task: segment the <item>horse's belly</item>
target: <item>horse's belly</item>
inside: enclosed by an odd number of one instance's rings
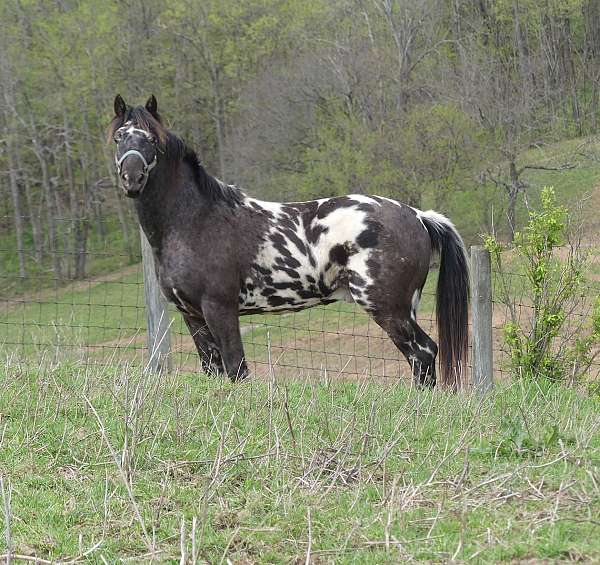
[[[280,313],[297,311],[319,305],[329,304],[339,300],[344,300],[348,302],[354,302],[347,287],[339,288],[325,295],[320,293],[313,293],[309,290],[301,289],[296,291],[288,289],[278,292],[270,287],[258,288],[242,289],[239,300],[241,314],[268,313]]]
[[[295,312],[316,306],[322,304],[328,304],[336,300],[331,299],[310,299],[312,300],[293,301],[275,306],[266,302],[261,300],[240,305],[240,315],[254,314],[279,313]]]

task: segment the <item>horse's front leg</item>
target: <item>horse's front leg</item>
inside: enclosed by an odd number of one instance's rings
[[[217,344],[227,373],[230,379],[234,381],[242,379],[248,376],[248,370],[244,355],[239,324],[239,313],[237,302],[232,305],[212,299],[203,299],[202,304],[202,312],[210,330]]]
[[[195,315],[188,314],[182,311],[183,317],[193,339],[200,358],[202,369],[205,373],[219,375],[224,371],[224,368],[221,356],[214,338],[211,333],[205,320]]]

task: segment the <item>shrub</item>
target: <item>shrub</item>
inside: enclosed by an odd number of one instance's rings
[[[541,196],[541,210],[529,212],[529,221],[523,231],[516,233],[512,250],[515,257],[511,257],[510,249],[491,236],[485,236],[485,242],[497,274],[497,293],[510,312],[510,319],[503,327],[504,338],[509,354],[511,371],[514,375],[532,379],[575,382],[588,372],[598,352],[593,351],[600,342],[600,297],[592,305],[586,294],[586,281],[585,274],[590,254],[581,248],[579,238],[568,233],[569,213],[565,207],[557,205],[553,188],[545,187]],[[517,315],[516,286],[512,275],[505,268],[507,255],[512,269],[522,269],[526,281],[524,297],[533,312],[527,321]],[[560,258],[559,249],[567,252],[567,257]]]

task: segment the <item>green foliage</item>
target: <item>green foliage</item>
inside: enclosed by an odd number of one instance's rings
[[[559,248],[566,243],[568,212],[564,206],[557,205],[554,189],[547,186],[541,193],[541,210],[529,212],[529,222],[522,232],[515,233],[514,250],[516,256],[511,264],[512,269],[521,267],[528,283],[527,299],[531,301],[531,318],[526,324],[516,312],[517,306],[509,278],[514,275],[507,272],[502,258],[509,250],[489,234],[484,240],[498,274],[501,298],[510,309],[512,319],[504,325],[503,336],[509,353],[512,372],[519,377],[555,381],[576,380],[587,370],[593,360],[594,348],[600,341],[600,334],[597,330],[600,308],[596,299],[589,326],[583,326],[577,331],[570,330],[563,335],[569,316],[577,314],[584,301],[583,287],[589,254],[582,251],[577,245],[569,247],[567,259],[560,259]]]
[[[293,175],[294,183],[305,198],[346,194],[350,192],[371,193],[392,196],[417,206],[421,205],[422,195],[427,194],[433,198],[438,206],[444,206],[451,195],[462,190],[465,183],[465,171],[479,164],[482,158],[481,149],[485,133],[469,116],[452,104],[418,107],[402,120],[389,121],[375,129],[353,109],[339,104],[336,99],[324,101],[318,114],[313,144],[305,150],[302,160],[306,168],[301,175]]]
[[[491,456],[495,459],[502,458],[515,458],[530,459],[544,457],[561,445],[569,445],[574,443],[573,439],[560,432],[558,425],[554,423],[534,433],[528,425],[521,413],[518,417],[509,417],[503,418],[500,428],[499,441],[492,444],[486,443],[472,450],[473,455]]]
[[[437,208],[445,209],[450,197],[463,190],[466,184],[467,172],[475,169],[485,161],[485,153],[487,133],[472,117],[452,103],[430,105],[421,105],[414,108],[407,117],[396,140],[401,158],[403,181],[411,192],[427,192],[433,200]]]
[[[333,102],[327,110],[320,113],[313,146],[306,149],[303,160],[306,164],[306,172],[296,177],[302,198],[311,198],[352,193],[376,193],[386,195],[393,194],[399,190],[399,183],[393,163],[393,155],[390,151],[390,146],[385,143],[385,138],[389,131],[371,131],[362,120],[338,106]]]

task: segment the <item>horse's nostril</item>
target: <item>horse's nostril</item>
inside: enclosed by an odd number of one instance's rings
[[[144,174],[142,172],[138,177],[137,182],[140,183],[142,182],[144,178]]]
[[[128,173],[127,172],[123,172],[121,175],[122,180],[127,181],[129,177]]]

